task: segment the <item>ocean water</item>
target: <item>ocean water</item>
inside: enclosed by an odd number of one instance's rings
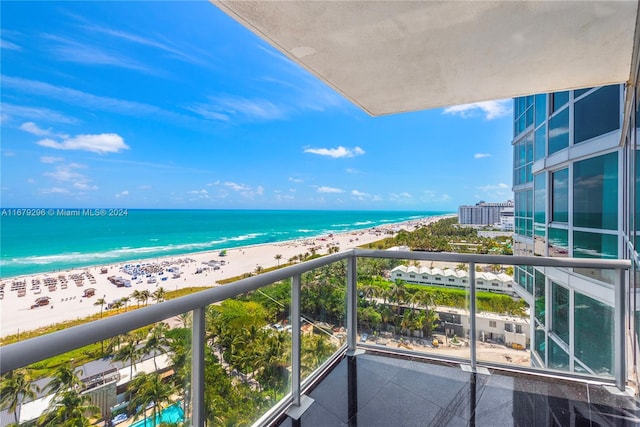
[[[146,259],[282,241],[356,230],[449,213],[430,211],[302,211],[248,210],[135,210],[114,211],[94,210],[68,210],[69,216],[56,208],[25,214],[3,208],[0,220],[0,277],[4,278],[80,267]]]

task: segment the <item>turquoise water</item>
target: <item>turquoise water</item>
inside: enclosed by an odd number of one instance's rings
[[[174,423],[183,421],[183,411],[178,403],[170,406],[161,411],[161,413],[156,416],[156,423],[154,424],[151,419],[143,420],[138,421],[131,425],[131,427],[151,427],[155,425],[159,425],[161,422],[170,423]]]
[[[44,216],[15,215],[10,209],[3,209],[0,219],[0,277],[4,278],[80,267],[146,259],[167,256],[289,240],[367,228],[447,213],[431,211],[283,211],[238,210],[128,210],[121,212],[86,212],[72,210],[73,216],[66,216],[57,210],[44,210]]]

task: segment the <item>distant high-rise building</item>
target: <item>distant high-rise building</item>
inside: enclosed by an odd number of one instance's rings
[[[501,203],[488,203],[481,201],[474,205],[459,206],[459,224],[482,225],[493,225],[502,223],[501,217],[508,216],[509,209],[513,213],[514,204],[513,201],[509,201]]]
[[[623,113],[626,94],[624,85],[605,86],[522,97],[514,100],[513,172],[515,200],[514,255],[534,255],[556,257],[631,259],[636,258],[634,229],[640,218],[636,203],[640,203],[637,186],[639,175],[635,164],[640,158],[636,149],[635,132],[623,132],[625,119]],[[516,267],[514,272],[517,291],[531,306],[531,358],[534,365],[569,371],[609,375],[614,371],[614,287],[620,285],[616,272],[604,270]],[[627,324],[633,328],[637,294],[631,289],[628,300],[630,305],[626,313]],[[636,115],[627,118],[630,130],[638,125],[637,107]]]

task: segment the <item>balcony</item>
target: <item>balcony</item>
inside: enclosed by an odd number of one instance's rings
[[[103,342],[159,322],[168,328],[139,342],[138,347],[154,339],[170,337],[190,343],[180,355],[170,354],[172,347],[167,343],[146,352],[147,360],[118,365],[120,371],[104,370],[83,390],[102,411],[93,418],[99,424],[121,411],[140,420],[179,401],[186,425],[406,425],[587,425],[638,425],[640,414],[628,374],[635,336],[629,328],[627,276],[630,265],[629,261],[381,251],[354,249],[258,275],[230,284],[0,348],[0,367],[3,374],[93,343]],[[614,305],[609,341],[611,345],[610,370],[582,372],[537,367],[528,340],[519,345],[518,325],[528,325],[530,316],[481,312],[483,299],[476,292],[475,267],[495,264],[563,268],[609,269],[617,279],[612,286]],[[466,264],[469,278],[461,307],[449,307],[414,298],[400,298],[400,286],[379,297],[362,284],[381,272],[370,265],[389,271],[398,260]],[[278,318],[260,328],[243,326],[238,316],[230,317],[227,309],[238,296],[249,304],[248,295],[274,307]],[[157,381],[181,377],[161,406],[159,399],[149,402],[149,411],[135,402],[137,372],[158,373]],[[226,395],[217,375],[226,375],[225,385],[243,388],[248,393],[243,400],[229,402],[213,397]],[[246,318],[257,317],[258,305],[247,304]],[[15,415],[21,423],[29,420],[18,413],[33,398],[19,404]],[[233,348],[256,348],[240,356]],[[230,416],[229,405],[238,405],[239,411]],[[231,325],[244,332],[239,335],[230,334]],[[377,260],[386,264],[367,264],[366,260]],[[188,331],[188,337],[170,331]],[[5,413],[3,420],[11,420],[14,415]],[[382,312],[381,321],[371,312]],[[489,327],[501,333],[488,334]]]

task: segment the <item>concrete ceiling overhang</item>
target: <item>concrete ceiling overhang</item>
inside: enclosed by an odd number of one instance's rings
[[[215,5],[370,114],[380,115],[498,99],[536,93],[625,82],[630,79],[638,12],[638,1],[263,1],[242,1],[212,0]]]

